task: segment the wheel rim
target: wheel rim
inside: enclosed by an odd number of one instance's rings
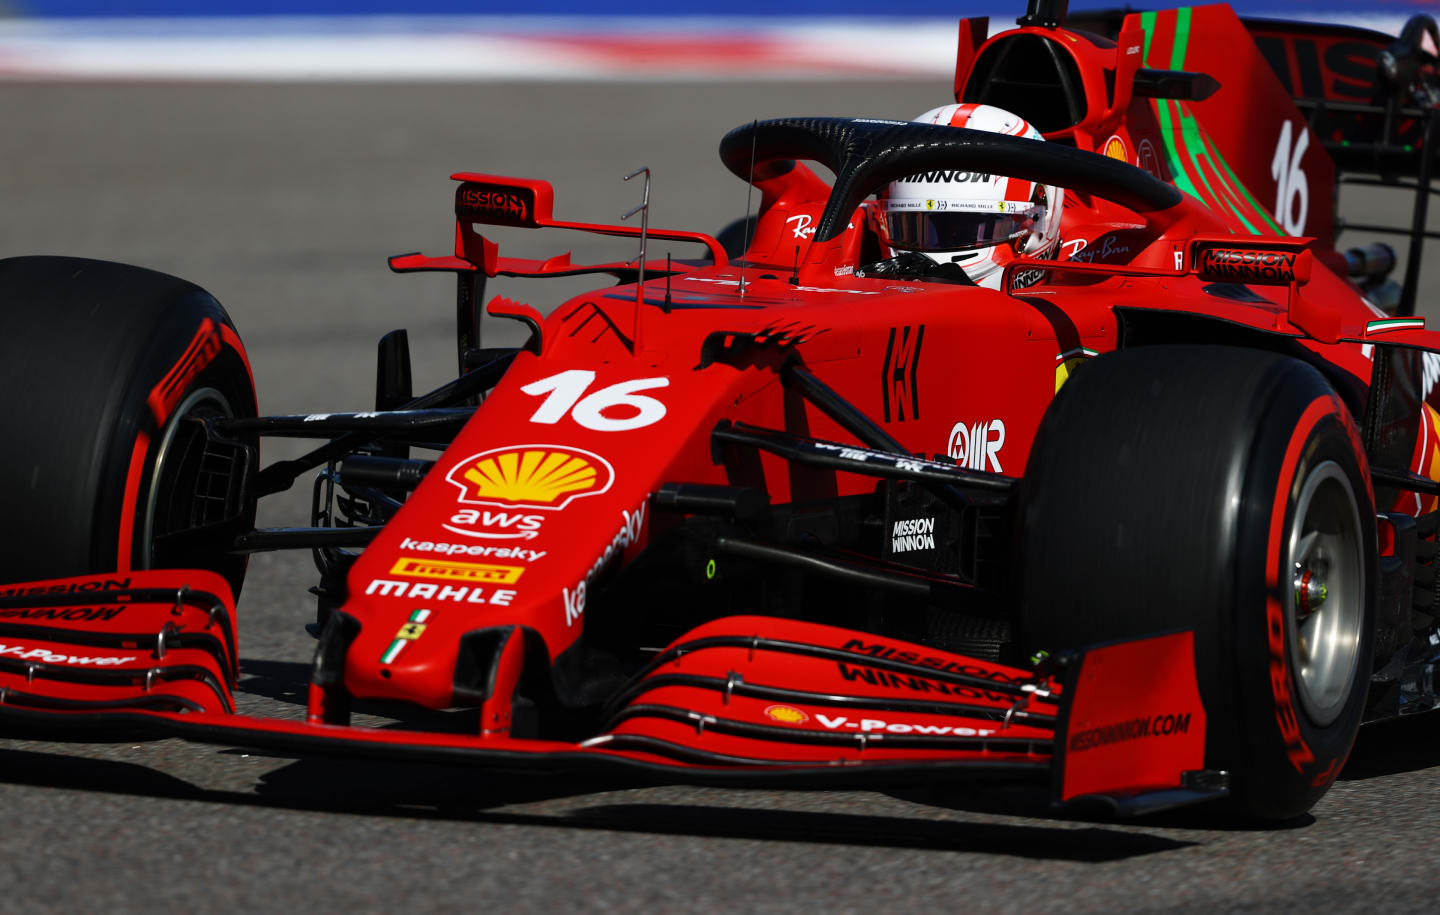
[[[1359,514],[1352,485],[1338,464],[1327,460],[1310,471],[1295,506],[1289,531],[1286,569],[1291,571],[1289,587],[1285,587],[1289,654],[1303,708],[1313,723],[1323,727],[1337,719],[1349,699],[1357,672],[1366,589]]]
[[[189,446],[197,435],[204,437],[202,420],[221,416],[233,419],[234,413],[226,397],[218,390],[208,387],[191,391],[175,409],[162,431],[144,509],[140,541],[135,552],[137,568],[153,568],[155,538],[166,533],[163,522],[159,519],[163,480],[175,478],[175,474],[181,470],[175,463],[194,459],[196,451]]]

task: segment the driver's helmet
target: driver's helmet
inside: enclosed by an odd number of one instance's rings
[[[957,264],[975,284],[998,289],[1004,265],[1017,256],[1049,257],[1058,244],[1064,190],[1058,187],[982,172],[939,170],[914,175],[891,183],[880,196],[880,234],[893,253],[915,250],[939,264]],[[914,122],[964,127],[1042,141],[1042,135],[1024,119],[1000,108],[979,104],[950,104],[933,109],[917,117]]]

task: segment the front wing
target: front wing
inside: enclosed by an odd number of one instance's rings
[[[240,670],[233,601],[223,580],[205,572],[169,570],[19,584],[0,590],[0,727],[39,726],[78,730],[125,729],[224,745],[456,764],[511,771],[640,773],[669,782],[826,786],[992,778],[1052,783],[1057,802],[1102,798],[1123,813],[1141,813],[1226,795],[1225,774],[1203,769],[1205,715],[1196,687],[1191,632],[1178,632],[1090,648],[1030,672],[861,632],[771,617],[728,617],[699,626],[668,647],[611,699],[596,734],[578,742],[518,738],[495,732],[468,735],[328,724],[236,714],[233,695]]]

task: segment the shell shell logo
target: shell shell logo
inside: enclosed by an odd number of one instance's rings
[[[1104,153],[1106,156],[1123,162],[1128,160],[1128,153],[1124,141],[1117,135],[1110,137],[1104,147]]]
[[[613,470],[608,461],[589,451],[561,445],[536,444],[501,447],[472,455],[457,463],[447,474],[446,479],[460,489],[459,502],[470,504],[490,504],[514,508],[563,509],[572,499],[603,493],[609,489],[613,480]]]
[[[782,705],[771,705],[764,710],[764,714],[772,720],[780,723],[796,725],[806,723],[809,719],[809,715],[794,707]]]

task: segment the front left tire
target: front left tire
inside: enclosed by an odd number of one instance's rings
[[[168,275],[128,265],[69,257],[23,257],[0,260],[0,418],[9,444],[0,453],[6,515],[0,534],[0,583],[151,568],[203,568],[222,574],[238,595],[247,562],[227,550],[235,534],[254,525],[254,499],[247,486],[256,455],[254,441],[217,441],[206,433],[207,418],[256,416],[254,385],[244,347],[224,307],[200,287]]]

